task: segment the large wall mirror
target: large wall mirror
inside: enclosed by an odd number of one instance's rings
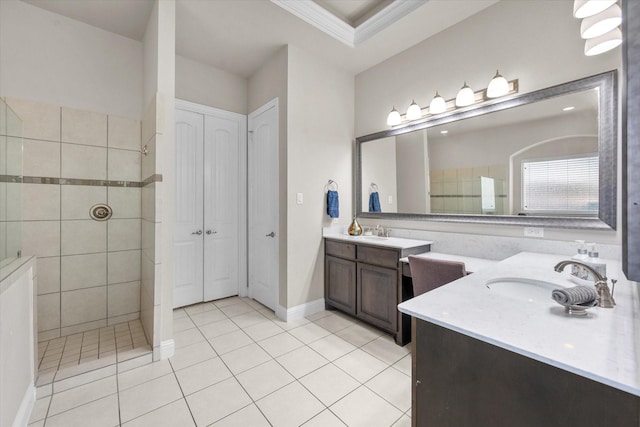
[[[533,92],[509,97],[437,116],[356,139],[355,191],[357,215],[366,218],[465,222],[591,229],[616,229],[617,89],[617,72],[612,71]]]

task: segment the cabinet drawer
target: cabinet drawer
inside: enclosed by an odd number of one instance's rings
[[[356,253],[355,244],[337,242],[329,240],[325,240],[325,251],[327,255],[333,255],[339,257],[346,258],[355,259]]]
[[[397,251],[393,250],[379,248],[359,245],[357,249],[357,259],[360,261],[385,267],[396,268],[398,267],[399,255]]]

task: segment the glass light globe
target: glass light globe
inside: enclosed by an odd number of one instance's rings
[[[429,113],[433,115],[442,113],[446,111],[446,101],[440,96],[438,92],[437,91],[429,106]]]
[[[472,89],[468,86],[466,81],[463,86],[456,96],[455,105],[458,107],[464,107],[473,104],[475,101],[475,95]]]
[[[395,126],[401,123],[401,116],[399,112],[393,107],[392,111],[389,114],[387,118],[387,124],[390,126]]]
[[[619,26],[622,22],[622,12],[620,7],[616,3],[614,5],[602,12],[596,15],[583,19],[581,25],[581,37],[584,39],[588,39],[597,37],[610,31]]]
[[[509,84],[507,80],[501,75],[497,69],[496,74],[489,84],[486,91],[486,96],[489,98],[494,98],[506,95],[509,91]]]
[[[615,28],[607,33],[602,35],[601,36],[586,40],[584,52],[586,56],[594,56],[611,50],[622,44],[622,33],[619,28]]]
[[[606,9],[618,0],[574,0],[574,17],[579,19],[588,17],[596,14]]]
[[[407,110],[406,115],[407,120],[414,120],[418,119],[422,117],[422,111],[419,105],[413,100],[411,105],[409,106]]]

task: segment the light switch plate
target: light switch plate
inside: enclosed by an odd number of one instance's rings
[[[296,202],[298,205],[302,205],[303,203],[303,193],[297,193],[296,196]]]
[[[393,197],[394,196],[390,195],[388,197],[388,204],[393,204]]]

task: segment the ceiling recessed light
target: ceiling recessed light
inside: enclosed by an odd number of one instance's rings
[[[440,133],[444,135],[448,134],[449,131],[447,130],[442,130]]]
[[[563,107],[563,111],[570,111],[576,108],[573,106],[569,106],[564,108]]]

